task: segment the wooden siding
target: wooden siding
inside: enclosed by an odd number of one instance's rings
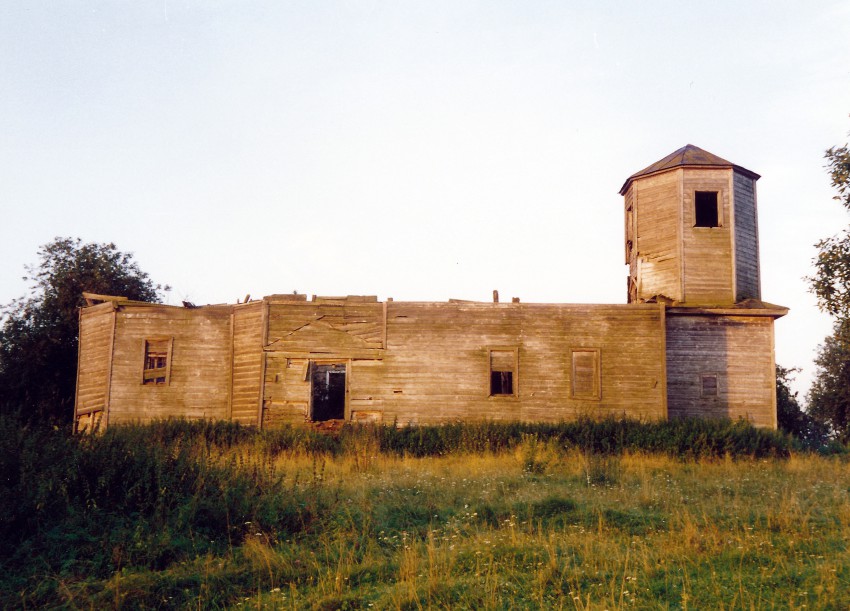
[[[647,420],[678,416],[746,417],[759,426],[775,426],[772,317],[674,308],[669,314],[662,304],[597,305],[497,303],[373,303],[354,324],[359,333],[370,324],[368,344],[385,348],[365,348],[334,326],[316,327],[326,335],[306,334],[280,342],[283,321],[314,320],[319,309],[311,310],[300,303],[253,302],[234,306],[189,309],[160,306],[118,306],[113,341],[110,337],[110,306],[96,306],[82,315],[81,365],[78,408],[109,404],[109,424],[171,417],[231,419],[250,424],[258,423],[268,427],[310,420],[310,364],[340,364],[346,367],[346,420],[395,422],[401,425],[483,419],[541,421],[626,415]],[[168,384],[142,385],[145,339],[167,337],[173,344]],[[490,376],[493,354],[516,354],[512,366],[512,394],[491,396]],[[592,368],[577,368],[595,379],[574,380],[574,354],[593,354]],[[109,345],[114,345],[111,377],[105,374]],[[104,377],[111,379],[111,392],[106,395]]]
[[[273,302],[269,304],[267,344],[265,350],[283,353],[338,353],[344,351],[376,356],[383,347],[384,324],[382,303],[349,302],[342,299],[336,301],[306,302]]]
[[[80,313],[79,349],[75,410],[75,428],[79,431],[91,430],[99,425],[104,426],[108,406],[109,386],[115,322],[115,314],[112,302],[82,309]]]
[[[308,369],[310,361],[345,364],[347,377],[346,419],[404,423],[443,423],[458,420],[562,420],[584,415],[599,417],[627,413],[634,417],[650,419],[666,418],[663,308],[657,305],[624,306],[466,303],[417,303],[389,302],[366,312],[374,316],[387,312],[386,349],[365,354],[363,347],[329,328],[320,342],[315,335],[303,335],[306,344],[289,341],[285,351],[278,351],[281,320],[288,320],[291,326],[310,312],[293,304],[272,305],[264,382],[264,426],[309,420],[310,387]],[[600,385],[598,398],[572,397],[572,350],[599,351]],[[512,395],[490,396],[490,358],[493,350],[517,353]]]
[[[263,375],[263,341],[264,337],[266,302],[258,301],[233,307],[232,326],[233,324],[232,340],[231,401],[228,414],[232,420],[245,424],[258,425]]]
[[[634,211],[637,230],[634,259],[630,266],[632,281],[636,283],[638,300],[645,301],[661,295],[678,302],[682,300],[680,233],[681,198],[680,193],[681,169],[637,180],[632,185],[629,191],[634,191]]]
[[[685,168],[683,180],[683,240],[682,249],[684,289],[683,304],[734,304],[732,232],[733,217],[731,207],[730,181],[731,169],[703,169]],[[695,227],[694,196],[695,191],[717,191],[720,222],[720,227]]]
[[[751,178],[736,172],[733,179],[734,193],[736,295],[736,301],[747,299],[760,299],[760,281],[755,180]]]
[[[773,319],[769,317],[739,316],[671,315],[667,315],[667,358],[668,404],[670,417],[696,417],[745,418],[757,426],[776,428],[775,376],[773,346]],[[711,374],[717,375],[717,396],[702,396],[701,376]]]
[[[109,424],[144,422],[171,417],[225,419],[227,414],[229,367],[229,307],[210,307],[195,309],[187,309],[169,306],[119,306],[116,318],[115,345],[112,371]],[[169,338],[172,342],[170,370],[167,384],[142,384],[145,340],[151,338]]]
[[[664,374],[663,313],[658,306],[609,306],[520,304],[394,303],[387,304],[387,349],[382,362],[353,361],[351,369],[350,388],[351,409],[382,413],[383,420],[402,424],[484,419],[561,420],[583,415],[600,416],[628,413],[636,417],[665,418],[663,379]],[[573,349],[599,349],[601,364],[601,400],[571,398],[571,353]],[[513,381],[515,396],[489,396],[490,350],[518,349],[518,367]]]
[[[264,381],[264,404],[263,427],[274,427],[282,424],[304,422],[309,419],[310,386],[309,373],[309,358],[293,358],[269,352],[266,359],[266,371]]]
[[[350,390],[351,380],[360,378],[361,362],[382,358],[386,332],[384,318],[385,304],[362,297],[345,298],[320,298],[312,302],[274,301],[269,303],[267,340],[264,349],[266,353],[266,367],[264,379],[263,426],[272,426],[294,422],[303,422],[310,418],[310,382],[307,374],[310,362],[347,364],[346,377]],[[369,393],[355,386],[357,399],[347,401],[346,416],[363,419],[365,413],[375,410],[374,400],[361,398]],[[372,413],[368,419],[376,419]]]

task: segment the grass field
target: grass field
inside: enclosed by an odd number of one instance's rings
[[[525,432],[500,451],[462,451],[422,457],[385,449],[379,431],[366,429],[349,437],[342,450],[282,447],[261,435],[230,430],[223,438],[177,430],[137,428],[81,440],[48,430],[41,437],[4,431],[1,468],[23,473],[17,484],[7,476],[0,507],[4,537],[0,603],[5,607],[327,609],[742,609],[850,609],[850,466],[844,458],[791,453],[787,458],[718,457],[684,458],[666,453],[596,452]],[[26,515],[15,514],[10,496],[18,495]]]

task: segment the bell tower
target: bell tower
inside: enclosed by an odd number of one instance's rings
[[[628,303],[661,301],[677,306],[728,306],[748,299],[761,300],[756,195],[757,174],[692,145],[687,145],[629,177],[619,192],[624,196],[626,262],[629,266]]]

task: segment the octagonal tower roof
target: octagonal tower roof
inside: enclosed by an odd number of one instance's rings
[[[753,172],[730,162],[691,144],[688,144],[638,172],[630,176],[623,185],[619,193],[624,196],[633,180],[644,177],[665,172],[681,167],[731,168],[756,180],[761,177]]]

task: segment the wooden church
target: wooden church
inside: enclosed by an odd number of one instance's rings
[[[619,193],[624,197],[625,259],[629,267],[628,303],[612,305],[555,304],[483,302],[401,302],[365,296],[321,297],[289,294],[229,305],[174,306],[136,302],[113,296],[87,295],[89,305],[80,311],[80,339],[75,418],[77,430],[172,417],[223,419],[263,427],[332,420],[410,425],[475,419],[544,421],[613,416],[658,419],[692,416],[744,418],[761,427],[776,427],[774,321],[788,309],[761,302],[755,173],[689,144],[628,178]]]

